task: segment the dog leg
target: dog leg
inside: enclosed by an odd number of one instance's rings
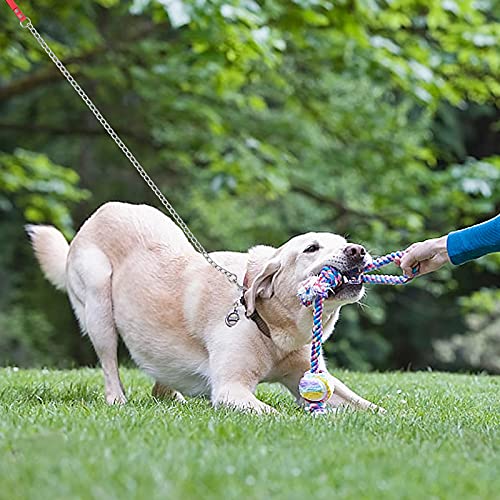
[[[183,395],[179,392],[172,389],[158,382],[156,382],[152,390],[152,394],[155,398],[160,399],[167,399],[173,400],[180,403],[185,403],[187,402]]]
[[[370,410],[377,413],[386,413],[385,409],[359,396],[338,379],[330,375],[332,381],[334,386],[334,393],[327,403],[330,406],[335,408],[348,407],[355,409]]]
[[[255,350],[255,346],[249,342],[245,344],[245,340],[252,337],[244,335],[243,329],[227,337],[227,342],[223,348],[220,341],[216,344],[214,349],[209,352],[211,399],[214,408],[223,405],[238,410],[254,412],[258,414],[267,413],[278,413],[275,409],[261,401],[254,394],[256,386],[262,378],[261,374],[267,369],[269,361],[266,357],[266,353],[261,353]],[[241,335],[239,344],[235,344],[233,335]]]
[[[124,404],[126,400],[121,381],[119,376],[117,355],[118,335],[114,322],[112,308],[111,282],[112,268],[108,259],[98,248],[94,247],[86,250],[80,261],[84,263],[85,267],[81,272],[85,285],[85,320],[86,330],[91,340],[102,367],[104,375],[105,393],[107,404]]]
[[[355,393],[339,380],[330,375],[334,388],[334,392],[327,402],[327,405],[336,409],[350,408],[354,409],[369,410],[380,413],[386,413],[385,409],[361,397]],[[301,371],[294,374],[290,374],[281,381],[290,391],[295,397],[298,404],[303,406],[304,402],[299,393],[298,388],[300,380],[305,372]]]
[[[304,373],[310,369],[310,347],[307,346],[291,353],[277,367],[278,376],[275,380],[283,385],[291,392],[299,406],[304,406],[304,401],[299,392],[299,383]]]
[[[298,388],[300,380],[306,371],[310,370],[310,345],[303,348],[292,353],[282,361],[278,368],[282,373],[278,381],[282,383],[295,397],[299,405],[303,405],[304,401],[299,394]],[[349,408],[375,411],[381,413],[386,413],[384,409],[364,399],[349,389],[346,385],[336,378],[330,375],[334,388],[334,392],[327,404],[336,409]],[[327,371],[324,359],[321,357],[319,361],[321,370]]]

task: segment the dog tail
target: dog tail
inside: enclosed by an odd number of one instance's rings
[[[66,263],[69,249],[69,245],[62,233],[52,226],[42,225],[26,225],[25,229],[30,239],[37,259],[45,276],[58,290],[66,290]]]

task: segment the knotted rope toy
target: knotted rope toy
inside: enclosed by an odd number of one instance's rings
[[[326,402],[334,392],[334,387],[328,373],[319,369],[319,358],[321,353],[323,332],[322,317],[324,300],[341,286],[345,284],[359,284],[366,283],[390,285],[402,285],[408,283],[418,272],[418,267],[413,269],[413,276],[402,275],[398,276],[392,275],[370,275],[366,274],[392,263],[395,259],[403,256],[405,252],[397,251],[378,258],[367,264],[357,276],[349,278],[332,266],[323,267],[318,276],[312,276],[301,283],[297,295],[304,306],[314,305],[311,352],[311,363],[310,370],[305,373],[299,384],[299,393],[305,401],[305,408],[312,414],[321,414],[327,412]]]

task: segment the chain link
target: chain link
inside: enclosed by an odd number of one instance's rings
[[[28,17],[20,26],[28,29],[38,43],[50,58],[65,78],[84,102],[105,130],[124,154],[142,178],[166,209],[175,222],[181,229],[197,251],[201,254],[212,267],[224,275],[228,281],[237,286],[239,290],[244,290],[243,286],[239,284],[237,276],[214,261],[180,216],[136,158],[120,138],[95,105],[64,65],[55,54],[32,24]]]

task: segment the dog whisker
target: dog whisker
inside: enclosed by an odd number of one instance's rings
[[[370,309],[372,306],[366,303],[362,302],[359,302],[357,303],[360,308],[361,309],[363,310]]]

